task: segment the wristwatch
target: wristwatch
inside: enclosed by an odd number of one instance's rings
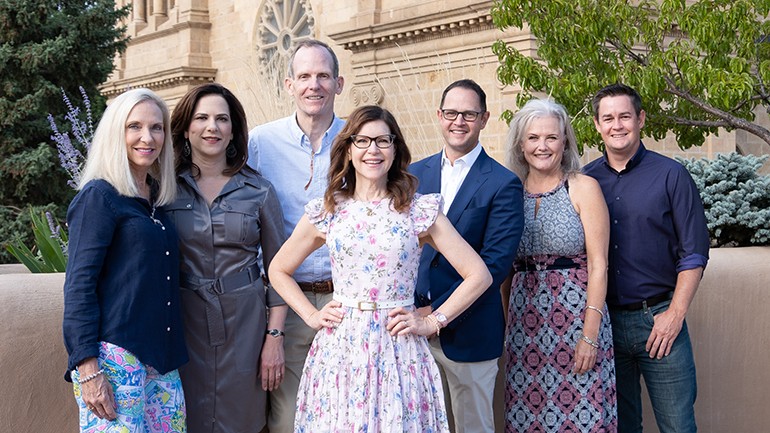
[[[285,336],[285,334],[284,332],[277,329],[268,329],[267,331],[266,329],[266,334],[276,338],[281,336]]]
[[[446,316],[442,313],[436,310],[432,312],[432,314],[438,321],[438,322],[442,328],[447,326],[448,320]]]

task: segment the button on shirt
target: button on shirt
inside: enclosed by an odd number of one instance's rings
[[[67,217],[69,229],[69,255],[64,286],[64,309],[63,330],[65,345],[69,353],[68,370],[72,370],[85,359],[99,356],[99,342],[104,341],[117,345],[133,353],[142,362],[164,374],[181,366],[188,360],[184,338],[179,297],[179,263],[178,240],[172,224],[162,209],[156,209],[154,216],[157,222],[150,217],[152,209],[144,198],[122,196],[105,180],[95,180],[88,183],[75,197],[69,207]]]
[[[327,186],[332,142],[344,125],[344,121],[335,116],[331,125],[322,138],[322,143],[318,152],[313,152],[310,141],[298,125],[295,114],[254,128],[249,135],[249,155],[248,164],[274,185],[283,212],[286,237],[290,236],[296,225],[304,214],[304,207],[311,199],[323,196]],[[311,282],[331,279],[331,268],[328,249],[325,245],[312,253],[298,268],[294,274],[295,280],[302,282]]]
[[[453,165],[446,156],[446,149],[442,154],[441,177],[441,194],[444,199],[442,213],[446,214],[449,209],[471,168],[480,154],[482,149],[481,145],[478,143],[470,152],[455,160]]]
[[[607,203],[610,217],[610,232],[608,286],[607,303],[611,305],[622,305],[637,302],[675,290],[677,274],[682,271],[706,266],[708,260],[709,240],[704,211],[699,193],[690,175],[682,165],[671,159],[647,150],[642,143],[623,171],[617,172],[608,163],[605,156],[585,165],[584,173],[594,178],[599,182]]]

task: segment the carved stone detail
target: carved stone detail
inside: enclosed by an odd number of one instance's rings
[[[491,14],[483,15],[424,26],[405,29],[375,32],[371,29],[359,30],[329,35],[334,39],[340,42],[344,48],[355,53],[374,50],[391,46],[395,44],[403,45],[441,38],[446,38],[459,35],[495,29]]]
[[[376,82],[369,83],[365,83],[353,86],[351,90],[351,96],[355,107],[366,105],[377,105],[381,103],[384,97],[384,91],[380,84]]]
[[[288,63],[288,59],[294,46],[300,41],[312,38],[315,22],[309,0],[267,0],[259,14],[260,18],[257,41],[258,63],[261,72],[269,76],[276,76],[280,79],[284,76]]]

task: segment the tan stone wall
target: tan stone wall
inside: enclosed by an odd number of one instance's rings
[[[767,390],[770,385],[770,372],[767,368],[767,361],[770,357],[770,315],[766,313],[770,300],[770,266],[770,247],[733,248],[711,249],[711,259],[687,318],[695,355],[698,383],[696,417],[701,433],[751,433],[767,431]],[[62,379],[67,362],[61,334],[63,274],[6,273],[20,271],[17,265],[2,265],[0,269],[0,354],[0,387],[0,432],[77,432],[77,412],[71,386]],[[657,432],[649,404],[645,403],[645,431]],[[502,425],[502,394],[498,393],[496,401],[498,427]]]
[[[346,81],[345,88],[338,100],[337,114],[344,117],[360,104],[378,103],[394,112],[405,132],[416,159],[438,151],[441,141],[435,114],[443,88],[457,78],[473,78],[487,91],[491,120],[480,137],[492,157],[503,160],[506,125],[497,119],[504,109],[513,109],[517,87],[501,88],[496,79],[497,60],[491,53],[491,44],[499,38],[514,43],[517,48],[534,54],[535,42],[526,29],[502,32],[492,27],[489,12],[494,1],[449,0],[308,0],[313,18],[312,36],[330,43],[340,58],[341,72]],[[260,30],[266,5],[274,0],[241,0],[221,1],[191,0],[162,1],[146,0],[121,0],[134,3],[134,13],[127,25],[132,40],[126,53],[116,60],[117,70],[102,89],[111,97],[129,87],[147,86],[157,91],[173,107],[181,96],[195,84],[216,80],[234,91],[246,108],[250,127],[287,115],[292,111],[292,100],[282,89],[283,69],[277,78],[269,78],[262,74],[260,64]],[[736,140],[759,153],[768,146],[744,132],[723,132],[717,137],[709,137],[702,147],[681,151],[672,137],[657,143],[646,141],[648,146],[670,156],[713,157],[714,153],[734,151]],[[583,158],[587,162],[599,154],[590,149]],[[760,123],[770,123],[767,114],[758,112]]]

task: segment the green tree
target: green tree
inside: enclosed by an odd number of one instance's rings
[[[95,0],[90,1],[46,0],[0,0],[0,128],[3,132],[0,152],[0,240],[22,239],[26,243],[32,239],[31,229],[19,230],[29,219],[26,207],[57,208],[57,217],[61,218],[74,191],[67,185],[68,176],[60,166],[55,145],[51,140],[51,131],[47,117],[50,112],[61,126],[68,108],[62,101],[62,91],[66,92],[76,106],[83,103],[77,86],[82,86],[91,97],[95,112],[101,113],[105,102],[99,95],[97,86],[105,81],[112,71],[115,55],[124,51],[128,40],[124,27],[119,25],[120,20],[128,16],[128,6],[116,10],[115,1]],[[2,247],[0,262],[10,262],[10,257]]]
[[[770,145],[770,131],[755,122],[755,108],[761,105],[763,117],[770,111],[770,23],[767,19],[770,8],[770,0],[714,0],[692,1],[677,0],[639,1],[617,0],[498,0],[491,11],[495,25],[501,29],[528,27],[537,40],[537,59],[514,47],[514,43],[496,42],[492,48],[500,60],[498,75],[503,84],[519,84],[523,90],[516,101],[519,106],[537,92],[547,93],[564,105],[573,117],[579,143],[602,146],[592,123],[590,101],[594,93],[607,84],[622,82],[636,88],[643,98],[647,119],[643,133],[659,140],[670,131],[674,133],[681,149],[703,144],[706,134],[717,133],[719,128],[744,130],[759,137]]]

